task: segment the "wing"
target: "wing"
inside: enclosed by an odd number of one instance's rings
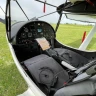
[[[68,0],[72,3],[74,3],[78,1],[86,1],[84,0]]]

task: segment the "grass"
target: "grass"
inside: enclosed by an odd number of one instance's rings
[[[12,58],[7,44],[5,32],[5,27],[4,25],[0,23],[0,96],[16,96],[16,95],[21,93],[25,91],[27,87],[27,86],[23,79],[19,73],[16,67]],[[71,46],[76,47],[78,48],[81,43],[81,39],[84,31],[87,31],[87,34],[92,27],[93,26],[86,26],[76,25],[75,29],[74,26],[75,25],[60,25],[60,27],[57,33],[57,39],[61,42]],[[89,44],[88,49],[94,49],[92,50],[96,49],[95,46],[96,48],[96,44],[95,42],[96,36],[95,36],[92,41],[90,45]]]
[[[76,47],[74,48],[79,48],[80,44],[81,46],[82,41],[82,37],[84,33],[85,30],[87,34],[89,33],[92,27],[93,26],[79,25],[75,25],[75,28],[74,25],[70,25],[70,24],[65,25],[61,24],[57,33],[57,38],[60,42],[69,46]],[[87,50],[96,50],[96,46],[95,39],[96,41],[96,36],[95,34],[92,40],[87,48]]]
[[[5,35],[5,27],[4,25],[0,23],[0,96],[16,96],[16,95],[21,93],[25,91],[23,90],[26,90],[27,87],[26,84],[21,76],[18,71],[11,56],[7,43]]]

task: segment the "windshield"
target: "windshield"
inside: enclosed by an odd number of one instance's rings
[[[2,7],[0,7],[0,18],[4,19],[5,18],[5,14],[3,10],[2,11]]]
[[[57,22],[59,18],[59,14],[55,11],[57,11],[57,6],[59,6],[59,5],[64,3],[66,1],[64,0],[59,0],[61,1],[57,0],[46,0],[46,3],[51,4],[52,4],[52,6],[42,3],[43,2],[45,2],[45,0],[41,0],[41,2],[39,2],[35,0],[20,0],[14,1],[16,0],[11,0],[11,21],[12,23],[10,24],[13,24],[20,21],[27,21],[32,19],[37,18],[40,20],[47,21],[45,22],[52,23],[57,23]],[[48,13],[52,13],[52,14],[42,17],[43,15],[50,14]],[[23,12],[22,10],[23,8]]]
[[[40,2],[38,2],[39,0],[11,0],[11,24],[13,24],[17,22],[23,21],[34,20],[36,19],[48,22],[49,23],[55,28],[53,29],[56,29],[56,25],[58,21],[60,16],[57,11],[57,7],[62,4],[66,2],[66,0],[44,0],[40,0]],[[67,45],[70,46],[77,48],[79,48],[80,45],[82,41],[82,37],[84,32],[87,31],[85,32],[89,33],[92,27],[92,23],[90,23],[86,22],[89,21],[89,22],[91,21],[96,22],[95,17],[91,16],[92,17],[91,19],[87,16],[87,21],[86,21],[85,19],[86,17],[83,18],[83,22],[84,21],[87,23],[81,22],[80,22],[82,18],[78,15],[77,16],[73,14],[63,14],[61,20],[60,25],[57,31],[56,39],[62,43]],[[73,21],[74,19],[78,19],[80,20],[80,21]],[[45,2],[49,4],[45,4],[44,3],[45,1],[47,1]],[[73,20],[66,19],[69,18]],[[94,46],[96,46],[95,44]],[[73,25],[74,24],[76,25]],[[78,35],[79,34],[81,35]],[[77,44],[74,44],[75,43]]]

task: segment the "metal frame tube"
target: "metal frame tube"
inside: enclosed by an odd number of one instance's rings
[[[86,50],[86,49],[88,46],[94,35],[96,31],[96,22],[95,25],[86,38],[82,44],[80,45],[79,50]]]

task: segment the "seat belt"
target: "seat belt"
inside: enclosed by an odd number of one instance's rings
[[[67,82],[66,83],[63,87],[72,85],[83,81],[87,80],[92,77],[96,75],[96,59],[92,61],[85,66],[83,67],[85,68],[81,68],[74,72],[77,74],[78,74],[74,79],[74,77],[70,80]],[[70,83],[71,80],[73,82]],[[81,69],[81,70],[80,71],[80,69]],[[74,80],[72,80],[72,79],[73,79]],[[62,88],[62,87],[61,86],[61,88]]]
[[[57,59],[57,63],[59,61],[61,64],[62,65],[72,71],[78,70],[76,68],[66,62],[66,61],[63,57],[58,54],[58,52],[51,48],[50,44],[49,43],[46,39],[47,38],[37,38],[36,40],[44,52],[46,52],[48,56],[49,55],[51,57],[53,57],[56,61]]]

